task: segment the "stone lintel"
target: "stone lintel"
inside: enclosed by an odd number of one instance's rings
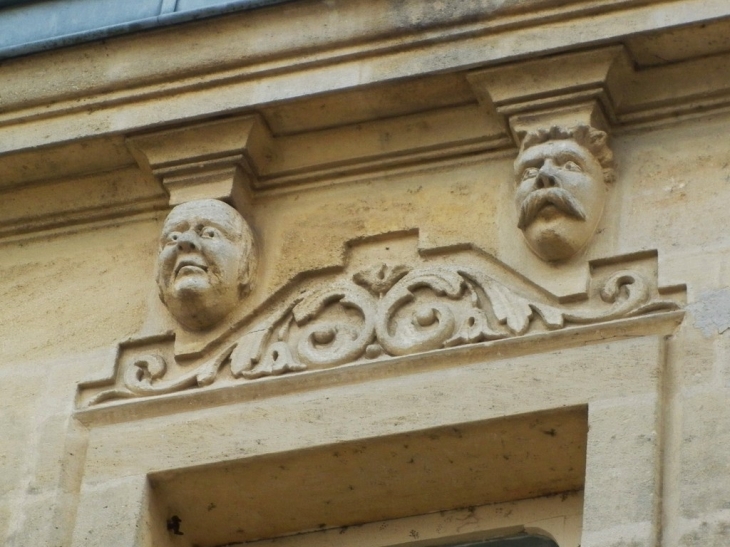
[[[125,141],[142,169],[161,181],[169,196],[170,206],[198,199],[212,198],[225,201],[236,207],[245,216],[251,202],[251,187],[260,172],[272,158],[273,152],[272,137],[264,120],[259,115],[248,115],[201,123],[130,137]]]
[[[616,122],[616,110],[622,102],[626,80],[632,71],[629,58],[622,46],[612,46],[594,50],[563,54],[470,72],[467,77],[481,103],[505,118],[512,136],[518,145],[526,132],[534,128],[556,125],[572,126],[579,124],[587,124],[605,131]]]

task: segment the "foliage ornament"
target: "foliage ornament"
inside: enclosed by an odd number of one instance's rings
[[[417,260],[413,265],[379,263],[360,271],[309,284],[308,288],[288,291],[294,295],[284,299],[262,318],[249,318],[246,327],[239,328],[194,364],[179,364],[172,350],[174,333],[120,343],[114,378],[82,384],[83,406],[91,406],[114,400],[154,396],[221,384],[258,381],[263,378],[350,365],[477,344],[488,344],[498,340],[670,311],[679,309],[683,288],[658,288],[656,281],[656,255],[616,259],[594,264],[586,298],[563,302],[493,260],[458,260],[461,255],[440,260]],[[479,267],[480,262],[491,267]]]

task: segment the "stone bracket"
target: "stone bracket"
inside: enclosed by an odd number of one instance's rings
[[[623,46],[612,46],[594,50],[563,54],[470,72],[467,77],[480,103],[504,117],[515,142],[519,144],[525,133],[531,129],[555,125],[571,126],[583,123],[605,131],[616,122],[616,111],[621,105],[627,80],[632,73],[631,62]]]
[[[226,201],[245,214],[251,202],[251,188],[259,174],[273,158],[273,138],[264,120],[258,115],[247,115],[191,125],[126,138],[126,144],[142,169],[159,180],[169,195],[169,204],[174,205],[197,199],[211,198]]]

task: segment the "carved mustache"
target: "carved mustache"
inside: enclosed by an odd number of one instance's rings
[[[552,205],[567,215],[582,220],[586,220],[586,215],[582,206],[570,193],[563,189],[558,187],[553,187],[532,191],[523,201],[520,207],[520,211],[518,225],[519,229],[524,230],[537,216],[542,209],[548,205]]]

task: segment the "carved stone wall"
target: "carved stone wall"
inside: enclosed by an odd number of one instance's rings
[[[0,68],[0,433],[0,544],[11,546],[220,547],[224,545],[448,545],[531,534],[554,540],[559,547],[717,547],[729,544],[730,391],[730,239],[725,228],[730,191],[730,9],[725,0],[445,2],[371,0],[297,1],[6,60]]]

